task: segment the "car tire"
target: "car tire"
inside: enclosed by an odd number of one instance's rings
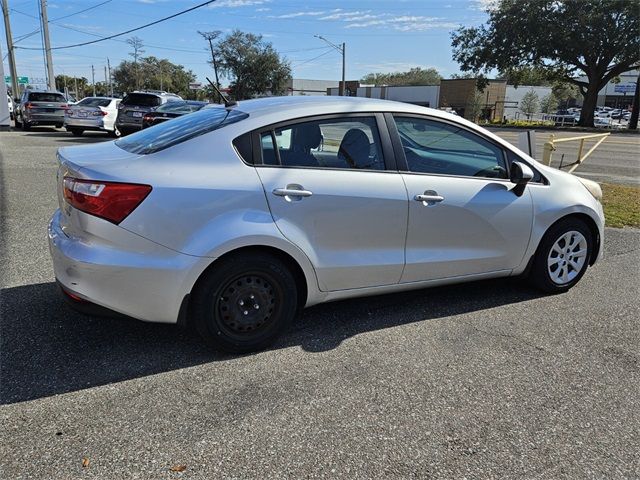
[[[550,227],[543,237],[536,253],[529,278],[532,284],[539,289],[548,293],[562,293],[567,291],[580,281],[588,267],[593,248],[593,241],[591,231],[584,222],[576,218],[568,218],[558,222]]]
[[[20,118],[16,115],[14,120],[15,124],[15,127],[16,129],[21,128],[21,122],[17,119]]]
[[[80,136],[82,135],[84,131],[83,129],[75,128],[69,128],[68,130],[75,136]]]
[[[256,253],[248,253],[225,258],[204,273],[194,290],[190,312],[194,327],[205,341],[215,349],[230,353],[246,353],[261,350],[271,345],[293,320],[297,311],[297,289],[294,277],[284,263],[272,255]]]
[[[23,120],[21,123],[21,127],[23,131],[29,131],[31,127],[31,126],[28,122]]]

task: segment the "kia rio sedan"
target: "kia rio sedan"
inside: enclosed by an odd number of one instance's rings
[[[148,322],[189,323],[217,350],[245,352],[266,348],[283,332],[303,307],[334,300],[499,277],[524,276],[545,293],[562,293],[575,285],[601,254],[604,222],[599,185],[542,165],[498,137],[472,123],[442,111],[382,100],[338,97],[283,97],[244,101],[232,107],[204,109],[111,142],[59,149],[58,192],[60,207],[49,224],[48,235],[56,277],[66,297],[77,306],[95,305]]]

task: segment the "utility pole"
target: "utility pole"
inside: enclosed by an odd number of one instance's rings
[[[12,95],[14,99],[18,99],[20,94],[15,59],[15,49],[13,43],[11,30],[9,16],[9,9],[8,0],[0,0],[2,2],[2,6],[8,53],[9,73],[11,77]]]
[[[45,47],[47,69],[48,83],[48,87],[51,91],[56,89],[54,72],[51,52],[51,48],[49,34],[48,24],[47,9],[46,11],[47,0],[40,0],[41,14],[42,26],[42,30],[44,39]]]
[[[105,97],[108,93],[108,82],[107,71],[107,67],[105,64],[104,68],[104,72],[105,82],[104,86],[105,92]]]
[[[78,91],[77,78],[78,77],[74,76],[74,82],[75,92],[75,96],[76,100],[80,100],[81,99]]]
[[[219,31],[205,32],[198,31],[198,33],[206,39],[209,43],[211,53],[212,61],[214,72],[216,87],[220,88],[219,78],[218,77],[216,56],[215,55],[213,45],[213,41],[223,32]],[[224,99],[220,97],[220,101],[224,103]]]
[[[96,96],[95,79],[95,72],[94,65],[91,65],[92,75],[92,76],[93,96],[95,97]]]
[[[110,96],[113,96],[113,87],[111,77],[111,71],[109,58],[107,56],[107,67],[108,71],[109,87]]]
[[[313,36],[322,40],[333,48],[337,51],[342,55],[342,80],[341,84],[339,88],[339,96],[346,96],[346,43],[343,42],[340,46],[334,44],[322,36],[320,35],[315,35]]]

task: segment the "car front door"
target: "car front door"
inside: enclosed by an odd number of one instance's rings
[[[388,118],[399,155],[398,162],[409,196],[409,220],[406,247],[406,265],[401,281],[408,282],[439,279],[484,273],[508,271],[521,264],[529,241],[533,219],[532,200],[528,188],[520,197],[512,191],[514,185],[508,179],[508,167],[503,148],[463,126],[426,117],[399,115]]]
[[[267,128],[255,134],[254,148],[260,152],[258,158],[254,157],[257,171],[261,179],[273,218],[283,235],[305,252],[316,269],[320,290],[331,291],[394,284],[400,281],[404,265],[404,247],[407,225],[407,193],[402,179],[393,166],[393,155],[383,117],[378,114],[315,117]]]

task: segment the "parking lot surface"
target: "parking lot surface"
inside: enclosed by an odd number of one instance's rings
[[[92,318],[69,311],[56,291],[46,243],[46,224],[57,204],[55,192],[55,148],[108,139],[100,134],[77,138],[43,129],[28,133],[0,133],[0,422],[0,478],[68,479],[257,478],[640,478],[640,275],[640,231],[606,229],[605,256],[572,291],[559,296],[544,296],[512,278],[340,302],[310,308],[272,350],[245,356],[228,356],[209,351],[195,335],[173,326],[150,324],[124,319]]]

